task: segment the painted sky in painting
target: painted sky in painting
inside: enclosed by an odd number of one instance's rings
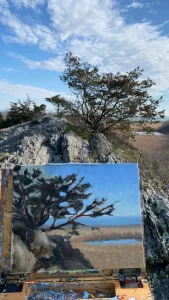
[[[107,205],[108,205],[115,201],[121,201],[115,205],[117,209],[114,213],[115,216],[140,216],[140,194],[139,189],[138,168],[137,164],[103,164],[97,165],[95,164],[91,165],[69,164],[67,165],[47,165],[42,168],[45,174],[50,176],[54,175],[58,175],[65,176],[74,173],[78,174],[78,178],[85,176],[84,182],[86,183],[89,182],[92,187],[90,190],[93,194],[90,198],[91,202],[95,198],[107,197]]]
[[[116,223],[117,222],[121,222],[119,218],[123,217],[125,224],[133,222],[137,224],[141,222],[140,211],[140,193],[139,188],[138,165],[136,164],[88,164],[90,165],[82,164],[50,164],[43,166],[28,166],[29,171],[34,168],[38,168],[40,167],[44,177],[60,176],[65,177],[73,173],[78,174],[77,178],[85,177],[83,183],[90,183],[92,187],[88,191],[93,193],[87,201],[87,204],[91,204],[94,198],[100,198],[104,197],[107,198],[106,206],[116,201],[120,201],[115,204],[116,209],[114,213],[114,217],[102,216],[104,217],[93,219],[93,225],[98,225],[102,220],[107,226],[111,220]],[[88,223],[88,218],[86,218],[86,221],[84,224]],[[26,167],[22,167],[23,172]],[[86,203],[84,200],[84,204]]]

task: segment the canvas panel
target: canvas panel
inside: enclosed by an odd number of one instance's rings
[[[60,272],[80,270],[134,268],[144,268],[144,260],[141,219],[141,210],[139,184],[138,168],[138,164],[60,164],[54,165],[51,164],[43,166],[15,166],[14,173],[13,214],[11,268],[11,272]]]

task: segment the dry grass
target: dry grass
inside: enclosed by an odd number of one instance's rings
[[[137,152],[138,157],[133,156],[134,152],[130,154],[126,153],[128,150],[132,150],[132,146],[134,151],[136,147],[139,150],[150,153],[155,151],[155,152],[163,150],[166,146],[167,142],[169,139],[167,134],[159,135],[152,135],[154,134],[148,135],[136,135],[135,137],[135,141],[130,140],[130,142],[125,142],[122,136],[120,131],[116,130],[116,136],[112,131],[110,135],[106,135],[108,139],[113,145],[116,149],[122,150],[123,149],[127,155],[125,156],[130,156],[133,158],[128,160],[133,162],[133,159],[136,161],[136,163],[139,159],[139,156]],[[162,128],[166,128],[166,124],[168,124],[169,122],[158,122],[160,123],[150,124],[144,124],[151,127],[154,131],[161,132]],[[131,126],[131,128],[133,133],[136,132],[144,131],[144,130],[139,124],[135,123]],[[122,157],[125,161],[126,158],[128,162],[127,157]],[[118,154],[121,158],[121,153],[117,153]]]
[[[160,151],[166,146],[166,143],[168,139],[167,135],[163,135],[159,136],[155,135],[136,135],[135,140],[136,141],[132,142],[132,145],[142,151],[148,152],[148,153]],[[146,123],[145,125],[150,127],[155,131],[159,131],[160,133],[160,129],[164,127],[166,123],[167,122],[161,122],[157,123],[151,124]],[[140,125],[136,123],[134,123],[131,127],[133,132],[135,132],[144,131]]]
[[[73,249],[77,248],[83,253],[86,259],[88,259],[93,266],[94,268],[105,269],[134,268],[144,268],[143,259],[143,248],[141,244],[123,245],[91,245],[85,244],[82,242],[72,242]]]
[[[150,127],[154,130],[157,131],[163,126],[164,122],[161,122],[157,123],[152,123],[154,124],[145,123],[145,125]],[[140,124],[134,123],[131,127],[133,131],[137,132],[138,131],[143,131],[142,126],[141,128]]]
[[[148,152],[150,153],[156,151],[161,151],[165,146],[167,142],[168,138],[166,135],[157,136],[155,135],[137,135],[135,138],[135,142],[134,140],[133,145],[137,148],[142,151]]]
[[[76,242],[84,242],[90,240],[106,240],[118,238],[123,238],[127,237],[130,238],[134,237],[141,238],[142,236],[141,226],[137,226],[119,227],[104,227],[94,230],[93,230],[89,227],[82,228],[78,230],[79,232],[79,236],[73,235],[71,235],[71,241]],[[46,233],[50,236],[56,235],[60,235],[66,237],[66,236],[70,236],[69,232],[72,230],[68,229],[65,229],[67,230],[55,230],[49,231]]]
[[[130,227],[109,227],[101,228],[94,230],[93,230],[90,228],[84,228],[80,229],[80,235],[78,236],[73,236],[72,239],[73,242],[82,242],[90,240],[106,240],[118,238],[126,238],[126,237],[130,238],[135,237],[140,238],[142,237],[141,228],[140,226],[132,226]]]
[[[71,236],[70,240],[73,248],[75,249],[79,249],[81,253],[83,253],[85,258],[88,259],[94,268],[106,269],[131,268],[144,268],[143,257],[143,248],[142,244],[120,245],[107,245],[103,244],[97,245],[93,245],[85,243],[85,241],[92,240],[108,240],[118,238],[142,238],[141,226],[132,226],[130,227],[119,227],[101,228],[98,230],[93,230],[89,228],[85,228],[79,229],[79,236]],[[50,235],[61,235],[65,237],[69,235],[69,230],[61,231],[56,230],[48,233]]]
[[[135,140],[133,143],[133,147],[134,146],[140,150],[143,151],[151,153],[152,152],[157,151],[161,151],[165,146],[168,139],[169,138],[165,135],[158,136],[156,135],[136,135]],[[149,126],[155,131],[160,131],[160,129],[164,126],[165,122],[158,122],[160,123],[148,124],[144,124],[148,126]],[[143,131],[139,124],[133,124],[132,126],[132,130],[135,132]]]

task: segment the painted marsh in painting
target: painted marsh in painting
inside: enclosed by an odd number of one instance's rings
[[[57,272],[94,269],[112,269],[137,267],[141,268],[144,266],[143,261],[142,238],[138,168],[137,164],[65,164],[61,165],[34,166],[16,166],[14,169],[14,183],[12,239],[11,272]]]

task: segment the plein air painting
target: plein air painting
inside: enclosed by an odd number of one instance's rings
[[[16,166],[14,169],[14,186],[12,232],[11,267],[11,273],[22,272],[60,272],[80,270],[99,269],[144,268],[141,219],[141,211],[139,185],[138,168],[137,164],[63,164],[53,165],[51,164],[43,166]]]

